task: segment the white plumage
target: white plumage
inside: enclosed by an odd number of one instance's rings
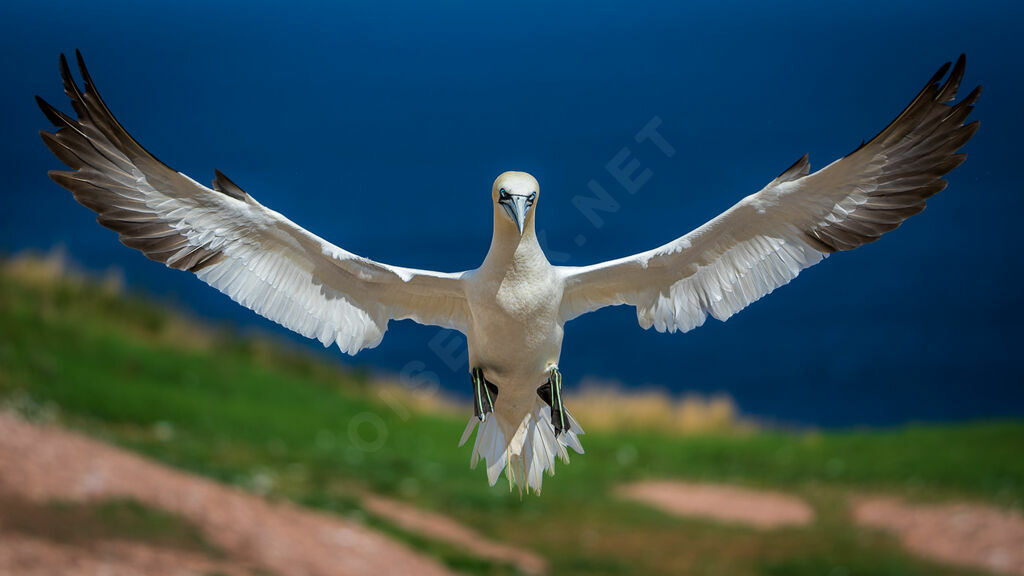
[[[539,491],[544,472],[553,473],[556,459],[568,460],[568,447],[582,454],[580,425],[567,413],[564,433],[555,435],[552,407],[537,392],[557,368],[565,323],[580,315],[608,305],[634,305],[641,327],[685,332],[703,324],[708,314],[723,321],[830,254],[873,241],[923,209],[927,198],[946,187],[942,177],[966,158],[957,151],[977,130],[977,122],[964,125],[981,87],[955,105],[946,104],[954,99],[966,66],[962,55],[943,85],[939,82],[951,65],[944,65],[906,109],[884,131],[847,156],[811,175],[806,155],[761,190],[689,234],[648,252],[586,267],[552,267],[539,246],[533,223],[540,188],[533,176],[520,172],[504,172],[492,186],[494,231],[489,252],[479,269],[451,274],[391,266],[354,255],[314,235],[256,201],[218,171],[211,189],[164,165],[131,138],[102,102],[79,55],[85,91],[76,86],[63,55],[60,73],[78,120],[68,117],[40,99],[41,109],[60,130],[42,135],[50,150],[73,170],[51,172],[51,177],[98,214],[98,222],[118,232],[122,242],[173,268],[187,270],[250,309],[301,334],[351,354],[380,343],[390,319],[408,319],[458,330],[467,336],[471,367],[480,369],[497,391],[493,418],[486,418],[477,432],[470,463],[484,458],[492,485],[504,469],[511,481]],[[474,416],[461,439],[465,444],[478,422]]]

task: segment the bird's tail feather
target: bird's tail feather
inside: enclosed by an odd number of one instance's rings
[[[556,439],[551,419],[551,408],[538,398],[533,408],[516,427],[499,412],[492,412],[478,428],[472,451],[470,466],[475,468],[481,457],[485,460],[489,483],[493,486],[504,469],[511,490],[514,485],[521,490],[540,492],[544,473],[554,475],[556,458],[569,463],[568,447],[580,454],[584,452],[579,438],[584,432],[572,415],[566,412],[571,427]],[[479,422],[475,416],[470,419],[460,441],[460,447],[466,443]]]

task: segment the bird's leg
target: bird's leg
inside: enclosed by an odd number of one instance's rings
[[[551,407],[551,418],[556,437],[564,431],[569,429],[568,421],[562,400],[561,390],[562,386],[562,376],[556,367],[552,367],[549,371],[549,380],[537,389],[538,396]]]
[[[471,373],[474,395],[474,413],[480,422],[484,421],[489,413],[493,412],[494,401],[497,397],[498,393],[498,388],[493,384],[485,379],[482,369],[478,367],[472,369]]]

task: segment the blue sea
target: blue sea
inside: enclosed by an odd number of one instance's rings
[[[1024,2],[607,2],[425,3],[345,2],[57,2],[6,2],[0,8],[3,131],[0,147],[5,182],[0,190],[0,252],[63,246],[87,269],[122,268],[128,284],[213,321],[284,332],[186,274],[170,270],[122,246],[45,173],[60,166],[36,134],[49,125],[32,102],[35,93],[69,111],[58,77],[57,54],[81,49],[108,104],[134,137],[166,163],[206,183],[217,167],[259,201],[349,251],[388,263],[450,271],[476,268],[487,251],[491,231],[490,184],[502,170],[529,170],[542,184],[537,226],[553,263],[588,264],[652,248],[690,231],[767,183],[806,152],[816,170],[850,151],[893,119],[943,62],[968,54],[965,88],[986,87],[974,115],[983,126],[966,148],[969,158],[924,212],[876,243],[831,257],[723,324],[712,319],[691,333],[670,335],[640,330],[632,308],[606,309],[568,324],[561,364],[569,387],[586,380],[685,393],[729,394],[747,415],[770,422],[828,427],[1024,416],[1024,383],[1019,370],[1022,340],[1020,220],[1024,205],[1020,174],[1024,92]],[[470,395],[462,336],[409,322],[393,322],[381,346],[343,361],[367,369],[440,382],[449,392]],[[607,167],[631,162],[650,175],[639,189],[627,192]],[[595,182],[615,200],[595,218],[572,199],[590,195]],[[635,135],[653,122],[674,153]]]

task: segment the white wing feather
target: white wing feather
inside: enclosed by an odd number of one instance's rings
[[[319,340],[326,346],[334,343],[349,354],[380,343],[390,318],[411,320],[465,331],[469,320],[461,274],[448,274],[390,266],[356,256],[306,231],[278,213],[264,207],[219,172],[211,190],[163,164],[145,150],[119,125],[96,91],[79,54],[79,64],[85,81],[83,93],[75,83],[63,55],[60,66],[65,88],[79,119],[71,119],[40,99],[40,107],[59,129],[55,134],[41,133],[50,150],[74,170],[51,172],[51,178],[74,193],[75,199],[98,213],[100,224],[119,232],[122,242],[169,266],[194,272],[199,278],[250,309],[305,336]]]
[[[654,250],[621,259],[584,267],[560,267],[565,286],[561,311],[563,322],[604,306],[622,304],[635,305],[641,326],[662,331],[688,331],[703,324],[708,314],[723,321],[794,277],[832,252],[851,249],[875,240],[925,208],[926,199],[946,187],[942,177],[966,159],[956,151],[975,133],[978,123],[963,125],[980,92],[980,86],[956,105],[945,104],[954,99],[965,69],[965,59],[961,55],[944,85],[938,84],[951,64],[945,64],[911,103],[884,131],[849,155],[811,175],[806,155],[764,188],[691,233]]]

